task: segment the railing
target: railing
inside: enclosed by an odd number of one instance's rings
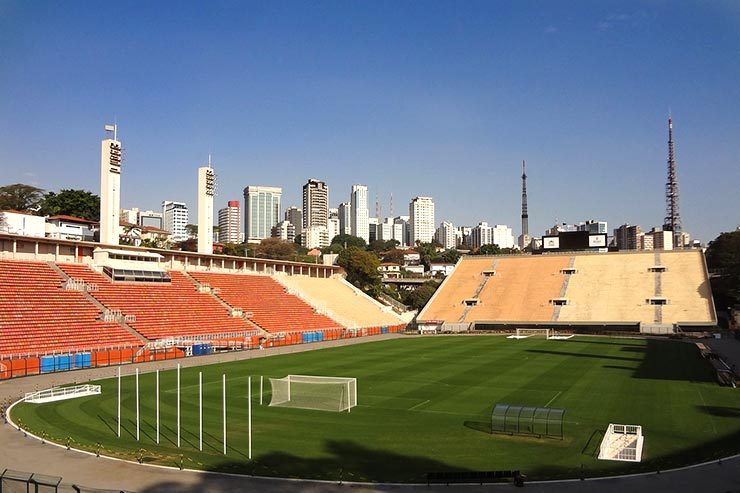
[[[59,400],[72,397],[76,395],[82,395],[101,394],[101,385],[96,385],[84,384],[71,387],[53,388],[34,392],[26,393],[24,400],[28,402],[42,402],[48,400]]]

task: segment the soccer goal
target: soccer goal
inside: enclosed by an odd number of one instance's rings
[[[601,460],[608,460],[640,462],[642,453],[644,439],[641,426],[637,425],[625,425],[612,423],[609,426],[602,441],[598,458]]]
[[[345,411],[350,412],[351,408],[357,406],[357,383],[356,378],[297,375],[289,375],[282,378],[270,378],[271,390],[271,397],[270,406],[276,406],[339,412]]]
[[[545,336],[546,339],[550,339],[551,329],[547,328],[516,328],[516,334],[508,336],[508,338],[513,339],[523,339],[528,338],[534,336]]]

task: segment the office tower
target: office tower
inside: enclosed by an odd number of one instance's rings
[[[247,242],[258,243],[263,239],[271,237],[272,229],[280,220],[280,214],[281,208],[280,203],[282,192],[281,187],[252,186],[248,186],[244,189],[245,209],[245,239]]]

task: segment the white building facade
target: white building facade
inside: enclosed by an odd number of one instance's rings
[[[368,245],[370,241],[369,228],[368,193],[367,186],[363,185],[352,185],[350,202],[351,206],[351,235],[361,238],[363,238]]]
[[[435,239],[443,248],[448,249],[452,249],[456,247],[456,231],[452,223],[443,221],[437,229],[435,233]]]
[[[487,222],[480,222],[479,224],[471,229],[470,238],[470,244],[471,248],[479,248],[484,245],[492,244],[493,242],[492,228],[488,224]]]
[[[188,239],[188,235],[186,227],[189,222],[189,213],[186,204],[182,202],[170,201],[163,201],[162,205],[163,211],[163,229],[171,234],[170,240],[174,242],[180,242]]]
[[[492,229],[492,243],[499,246],[501,248],[514,248],[516,243],[514,237],[512,228],[505,225],[500,225],[496,224]]]
[[[434,203],[431,197],[423,197],[419,196],[414,198],[409,205],[409,239],[411,246],[415,245],[417,241],[423,243],[428,243],[432,241],[435,231],[435,208]]]
[[[350,201],[345,203],[340,203],[338,209],[338,217],[340,225],[340,234],[352,235],[351,222],[351,211],[352,209]]]

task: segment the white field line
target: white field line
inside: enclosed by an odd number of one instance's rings
[[[542,407],[549,407],[549,405],[557,399],[562,392],[563,391],[558,391],[555,396]]]
[[[428,399],[415,405],[410,408],[408,408],[408,411],[410,411],[422,406],[423,405],[428,403],[431,401]]]
[[[697,384],[696,389],[706,409],[707,405],[706,402],[702,394],[698,385]],[[709,417],[709,421],[712,426],[713,431],[715,435],[717,434],[717,430],[715,426],[714,422],[710,414]]]

